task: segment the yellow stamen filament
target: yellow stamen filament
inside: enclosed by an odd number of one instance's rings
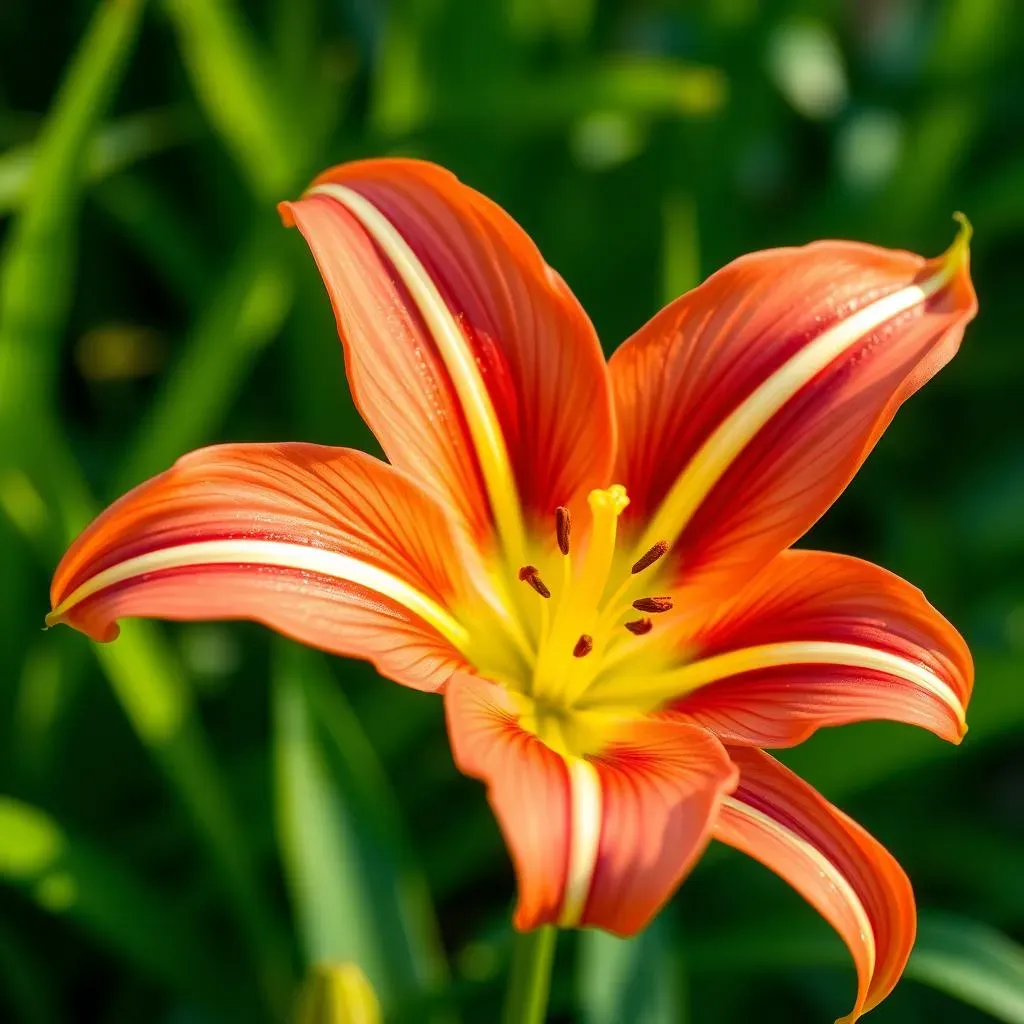
[[[567,758],[571,820],[569,859],[562,908],[558,923],[560,927],[572,927],[578,924],[586,905],[599,852],[603,804],[600,781],[594,765],[582,758]]]
[[[154,572],[219,564],[257,566],[271,566],[315,573],[358,585],[395,601],[430,624],[459,650],[465,650],[469,639],[467,630],[434,600],[390,573],[350,556],[316,547],[283,542],[246,539],[229,539],[190,543],[157,550],[125,560],[98,573],[79,586],[46,617],[47,626],[56,623],[81,602],[107,588]]]
[[[969,229],[965,226],[936,273],[924,282],[912,284],[865,306],[853,315],[831,327],[802,349],[766,380],[722,422],[678,476],[637,544],[637,552],[643,552],[660,538],[675,541],[706,496],[743,450],[772,417],[812,379],[846,351],[889,321],[924,302],[942,288],[953,276],[965,257]]]
[[[510,561],[518,565],[524,561],[525,537],[517,490],[501,428],[472,352],[461,329],[426,269],[397,229],[371,202],[354,190],[337,184],[322,184],[312,189],[311,193],[329,196],[344,205],[359,221],[385,253],[408,290],[431,333],[463,408],[488,492],[499,533]]]
[[[805,839],[781,824],[778,820],[732,796],[725,796],[722,810],[739,817],[789,848],[795,850],[826,880],[849,908],[856,920],[860,937],[865,946],[867,955],[866,976],[872,976],[877,955],[874,932],[868,915],[861,900],[845,875],[817,848]]]
[[[587,498],[593,519],[589,543],[577,572],[573,574],[568,566],[568,555],[564,555],[567,584],[557,596],[557,604],[550,630],[539,646],[532,684],[532,695],[545,701],[570,704],[574,695],[586,686],[596,668],[582,669],[580,657],[572,658],[578,639],[585,635],[592,638],[601,621],[598,610],[614,560],[618,518],[629,503],[624,487],[614,485],[608,489],[592,491]]]
[[[835,665],[879,671],[899,678],[931,693],[951,709],[961,724],[965,721],[965,710],[953,690],[935,673],[923,665],[892,653],[867,646],[838,642],[788,642],[743,648],[694,662],[672,671],[636,678],[618,674],[595,682],[586,694],[586,704],[628,704],[635,707],[653,707],[705,685],[746,672],[764,668],[803,665]]]

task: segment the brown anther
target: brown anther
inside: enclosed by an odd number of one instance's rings
[[[651,619],[646,617],[638,620],[626,622],[624,627],[633,634],[639,636],[649,633],[653,627],[653,623]]]
[[[560,552],[564,555],[568,555],[570,548],[571,522],[571,516],[568,508],[564,506],[558,506],[555,511],[556,534],[557,542]]]
[[[660,613],[670,611],[673,605],[672,598],[667,596],[662,596],[658,597],[647,597],[639,599],[633,602],[632,607],[641,612],[656,613]]]
[[[662,557],[663,557],[668,550],[669,546],[666,541],[659,541],[654,545],[639,559],[634,564],[631,569],[631,574],[636,574],[642,572]]]
[[[589,654],[593,649],[594,644],[593,639],[590,635],[582,634],[577,641],[573,650],[573,656],[577,658],[581,658]]]
[[[551,592],[540,577],[537,568],[531,565],[521,567],[518,573],[519,580],[528,584],[543,598],[551,598]]]

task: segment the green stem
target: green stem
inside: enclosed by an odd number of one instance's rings
[[[545,1019],[558,929],[550,925],[528,932],[516,934],[509,985],[507,992],[503,1024],[543,1024]]]

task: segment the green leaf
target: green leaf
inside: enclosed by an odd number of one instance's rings
[[[296,184],[296,178],[306,159],[306,143],[300,128],[301,118],[288,118],[271,71],[271,63],[257,42],[241,9],[230,0],[165,0],[166,9],[178,36],[179,47],[196,92],[209,117],[237,161],[254,195],[265,202],[283,199]]]
[[[478,89],[436,102],[436,110],[425,109],[426,99],[419,96],[415,113],[406,116],[426,120],[428,115],[443,124],[489,123],[498,120],[506,127],[530,130],[563,126],[589,114],[610,112],[651,117],[708,117],[718,112],[727,99],[728,81],[718,68],[650,57],[622,57],[547,75],[531,75],[509,81],[482,82]]]
[[[691,196],[677,192],[666,196],[663,205],[662,297],[665,304],[671,302],[700,283],[700,245],[696,204]]]
[[[904,976],[930,986],[1010,1024],[1024,1023],[1024,947],[988,925],[968,918],[923,910],[919,915],[917,941]],[[810,911],[805,915],[705,932],[683,954],[695,970],[719,973],[740,970],[773,971],[811,966],[850,965],[848,952],[836,938],[822,941],[826,934],[823,924]]]
[[[0,988],[15,1011],[18,1020],[25,1024],[48,1024],[59,1019],[59,1013],[56,994],[48,976],[49,972],[29,949],[25,936],[17,934],[0,922]]]
[[[446,972],[426,886],[405,849],[392,794],[374,752],[355,717],[325,672],[322,660],[301,649],[282,644],[276,661],[274,708],[277,821],[280,847],[307,963],[328,961],[356,963],[365,973],[388,1009],[445,980]]]
[[[214,261],[201,238],[206,226],[186,216],[191,206],[176,203],[173,197],[141,175],[123,172],[96,187],[92,195],[93,200],[109,217],[185,305],[194,309],[209,292],[211,283],[216,280]]]
[[[282,937],[268,908],[243,831],[235,815],[191,703],[191,692],[181,663],[155,624],[141,620],[123,623],[121,635],[114,643],[94,645],[94,650],[133,727],[170,782],[217,869],[259,970],[259,982],[276,1017],[284,1006],[293,981]]]
[[[1024,1024],[1024,947],[984,923],[950,915],[930,914],[921,918],[916,946],[907,968],[907,976],[948,994],[961,1001],[986,1012],[996,1019],[1011,1024]]]
[[[217,984],[210,963],[202,956],[203,944],[171,901],[138,878],[100,849],[67,831],[43,810],[8,797],[0,797],[0,878],[21,890],[46,913],[71,919],[147,975],[182,992],[210,994]]]
[[[131,115],[103,126],[94,134],[84,152],[82,178],[85,183],[94,184],[112,176],[147,158],[190,140],[196,136],[195,127],[179,108],[162,108]],[[39,152],[39,144],[29,143],[8,150],[0,155],[0,215],[16,209],[27,195]]]
[[[246,382],[247,373],[259,352],[277,335],[292,303],[291,278],[269,242],[269,227],[262,223],[247,241],[195,323],[173,370],[166,376],[117,477],[115,491],[121,493],[156,472],[161,471],[183,453],[207,440],[219,427],[232,402]],[[282,232],[275,218],[272,230]]]
[[[579,938],[579,1000],[584,1024],[620,1024],[625,1021],[635,1024],[682,1024],[687,1017],[681,1016],[684,993],[684,980],[679,959],[673,952],[668,923],[662,914],[646,929],[635,938],[621,939],[603,932],[591,930],[581,932]]]
[[[52,382],[57,367],[59,339],[71,300],[74,256],[73,229],[85,172],[85,153],[93,133],[119,85],[135,39],[143,5],[141,0],[106,0],[100,3],[69,67],[52,108],[40,132],[32,172],[26,185],[20,213],[11,228],[0,267],[0,418],[23,427],[50,406]],[[13,427],[0,427],[0,433],[13,436]]]

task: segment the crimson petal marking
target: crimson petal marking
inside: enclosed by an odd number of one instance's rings
[[[703,659],[691,667],[704,676],[690,683],[702,682],[672,704],[673,711],[714,731],[727,742],[758,747],[786,747],[802,741],[818,728],[874,719],[899,721],[922,727],[951,742],[958,743],[966,732],[965,710],[971,694],[974,671],[969,650],[957,631],[926,599],[919,590],[890,572],[863,560],[825,552],[792,550],[781,553],[731,601],[675,638],[679,650],[699,652]],[[796,652],[824,652],[820,662],[816,656],[787,660],[795,645]]]
[[[793,397],[819,373],[851,347],[889,321],[923,303],[951,280],[959,266],[958,260],[947,259],[932,276],[919,283],[913,283],[863,307],[851,316],[826,330],[779,368],[726,417],[680,474],[636,544],[636,557],[660,540],[672,541],[679,536],[703,499],[740,453],[767,422]],[[968,243],[958,240],[955,252]]]
[[[499,529],[511,561],[518,563],[525,559],[525,538],[518,495],[501,429],[488,393],[463,333],[430,276],[409,245],[395,227],[371,202],[354,190],[339,184],[325,183],[314,187],[310,194],[322,194],[337,200],[358,219],[391,261],[429,327],[463,406]]]
[[[136,616],[185,620],[246,618],[258,621],[302,642],[339,654],[370,659],[386,676],[419,689],[438,690],[465,661],[466,631],[457,618],[469,592],[448,517],[440,504],[409,476],[363,453],[309,444],[234,444],[202,449],[179,460],[172,468],[135,488],[95,519],[68,549],[53,577],[49,623],[65,622],[101,642],[116,638],[118,618]]]

